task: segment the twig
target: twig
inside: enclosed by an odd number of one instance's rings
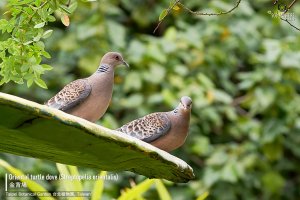
[[[175,6],[180,3],[180,0],[176,0],[172,6],[167,9],[167,13],[165,17],[164,18],[167,17]],[[157,29],[158,29],[160,25],[163,21],[163,19],[158,23],[158,24],[154,30],[153,33],[155,33]]]
[[[285,11],[284,14],[289,11],[287,10],[291,10],[289,9],[294,5],[297,0],[294,0],[288,7]]]
[[[281,17],[280,18],[280,19],[286,22],[291,26],[297,30],[300,31],[300,28],[297,27],[291,23],[290,24],[290,20],[289,22],[288,20]]]
[[[172,10],[175,7],[173,6],[179,5],[192,14],[197,15],[205,15],[209,16],[218,15],[222,15],[227,14],[231,12],[238,7],[241,1],[242,0],[239,0],[237,1],[235,6],[231,9],[227,11],[216,13],[203,13],[199,11],[193,11],[180,2],[180,0],[176,0],[172,6],[167,9],[167,13],[165,17],[164,18],[169,15]],[[156,27],[153,32],[154,34],[156,31],[159,27],[163,21],[164,20],[161,20]]]
[[[242,0],[238,0],[236,3],[236,5],[231,9],[227,11],[222,11],[218,13],[204,13],[200,11],[193,11],[185,6],[185,5],[180,2],[178,4],[184,8],[185,9],[192,14],[197,15],[206,15],[210,16],[217,15],[222,15],[227,14],[231,12],[238,7],[241,1]]]
[[[285,15],[293,6],[297,1],[298,0],[293,0],[284,11],[281,16]],[[286,22],[291,26],[297,30],[300,31],[300,28],[297,27],[291,23],[288,19],[283,19],[285,18],[280,17],[281,20]],[[278,0],[275,0],[273,4],[276,5],[278,2]],[[285,6],[286,8],[286,5]]]

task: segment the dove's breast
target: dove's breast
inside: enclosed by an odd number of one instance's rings
[[[105,113],[110,103],[112,97],[113,89],[113,74],[114,73],[110,74],[102,73],[104,74],[93,75],[98,77],[93,77],[91,76],[88,80],[91,85],[92,88],[91,93],[87,98],[87,99],[73,109],[68,112],[71,114],[80,117],[92,122],[95,122],[102,117]]]

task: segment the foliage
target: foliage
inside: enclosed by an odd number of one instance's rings
[[[209,199],[286,199],[291,200],[300,197],[299,188],[300,127],[299,92],[300,74],[299,63],[300,59],[299,34],[287,24],[269,15],[267,11],[275,9],[270,1],[242,1],[239,7],[229,15],[205,17],[194,17],[179,10],[173,10],[171,14],[165,18],[156,33],[152,34],[162,10],[169,6],[169,1],[165,0],[158,3],[151,1],[135,0],[124,0],[120,1],[102,1],[89,4],[79,3],[76,14],[70,17],[71,23],[67,30],[58,24],[48,24],[45,28],[54,30],[52,36],[45,41],[46,50],[52,55],[51,60],[45,60],[46,64],[53,66],[53,70],[43,76],[49,87],[47,91],[34,86],[29,89],[21,85],[6,84],[0,90],[40,102],[44,101],[73,79],[86,76],[95,70],[101,57],[106,51],[115,50],[121,51],[131,67],[130,71],[123,69],[117,69],[113,99],[108,112],[99,123],[110,128],[116,128],[122,124],[150,112],[173,109],[181,95],[190,95],[193,100],[193,111],[189,138],[184,146],[173,154],[192,164],[198,179],[185,185],[165,184],[173,199],[195,199],[209,190]],[[232,1],[215,0],[213,1],[187,1],[185,6],[207,12],[232,9]],[[143,181],[140,176],[121,173],[122,180],[116,184],[107,182],[109,189],[102,194],[108,197],[117,197],[121,189],[128,187],[128,179],[132,178],[138,182]],[[295,13],[295,24],[299,24],[300,9],[297,2],[289,12]],[[157,193],[150,189],[144,196],[148,199],[158,199]],[[6,156],[8,161],[18,164],[14,157]]]
[[[54,0],[56,1],[47,0],[43,1],[39,0],[34,1],[30,0],[25,0],[21,1],[17,0],[9,0],[7,6],[9,10],[3,14],[9,19],[0,19],[0,29],[3,33],[7,33],[8,36],[6,40],[0,41],[0,60],[1,58],[0,71],[1,79],[0,84],[7,83],[11,80],[22,85],[25,79],[28,87],[34,82],[42,88],[47,88],[46,83],[41,79],[41,75],[45,73],[45,71],[53,69],[50,65],[45,64],[41,64],[42,57],[50,58],[50,54],[45,50],[45,46],[42,40],[50,37],[53,31],[52,29],[45,30],[45,26],[50,23],[55,21],[54,12],[60,13],[62,21],[65,25],[68,25],[68,18],[67,14],[71,14],[77,6],[77,1],[70,1],[66,7],[67,0]]]

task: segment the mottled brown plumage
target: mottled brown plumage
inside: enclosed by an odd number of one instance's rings
[[[163,113],[153,113],[140,118],[126,124],[118,129],[118,131],[126,133],[132,136],[142,140],[146,142],[151,142],[163,135],[170,129],[171,125],[171,123],[167,116],[167,114]]]
[[[114,70],[117,65],[123,64],[128,65],[123,59],[122,54],[115,52],[109,52],[104,55],[102,59],[99,67],[96,72],[89,77],[83,79],[79,79],[72,82],[67,85],[58,93],[48,101],[45,103],[50,107],[58,109],[93,122],[94,122],[101,118],[106,111],[109,105],[112,95],[114,80]]]
[[[179,147],[184,143],[188,133],[192,101],[190,97],[184,96],[181,100],[177,108],[172,111],[168,112],[160,112],[149,114],[141,118],[132,121],[124,125],[117,130],[142,140],[151,144],[163,150],[167,151],[171,151]]]
[[[81,103],[86,97],[90,95],[92,88],[87,79],[78,79],[65,86],[59,93],[51,98],[47,103],[47,105],[51,105],[51,107],[64,111],[66,111],[70,109],[76,105]]]

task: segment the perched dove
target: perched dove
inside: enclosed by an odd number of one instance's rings
[[[183,145],[188,134],[190,117],[191,112],[192,102],[191,98],[187,96],[183,96],[180,101],[179,105],[173,111],[152,113],[147,115],[143,117],[130,122],[124,125],[117,130],[142,140],[151,144],[161,149],[169,152]]]
[[[112,96],[114,80],[114,70],[117,65],[124,64],[128,67],[129,66],[124,60],[121,54],[116,52],[109,52],[104,55],[102,59],[99,67],[96,72],[87,78],[75,80],[67,85],[59,92],[56,95],[46,102],[46,105],[66,112],[73,115],[83,118],[92,122],[96,121],[102,117],[106,111],[109,105]]]

